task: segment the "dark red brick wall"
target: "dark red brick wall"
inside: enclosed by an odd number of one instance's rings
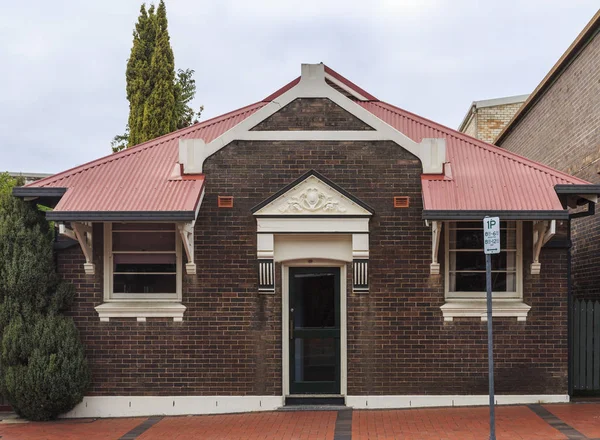
[[[327,98],[298,98],[282,108],[282,109],[255,126],[252,130],[259,131],[286,130],[372,130],[374,129]]]
[[[150,318],[143,324],[127,318],[101,323],[93,307],[102,303],[102,225],[94,227],[94,250],[97,275],[87,278],[83,273],[83,258],[78,246],[59,253],[59,271],[77,286],[77,300],[71,312],[80,330],[93,372],[92,395],[281,395],[281,270],[277,266],[275,295],[257,294],[256,257],[256,224],[250,209],[310,169],[316,170],[375,209],[370,226],[370,292],[355,295],[348,282],[348,394],[466,394],[487,393],[486,324],[473,317],[445,324],[439,307],[444,303],[442,276],[430,276],[431,232],[422,219],[420,164],[416,158],[392,142],[235,142],[216,153],[205,162],[207,181],[206,194],[195,228],[196,276],[184,276],[183,303],[188,307],[182,323]],[[564,249],[542,251],[542,275],[535,277],[525,275],[525,301],[533,306],[527,323],[517,323],[516,318],[494,319],[498,392],[514,393],[566,393],[566,255]],[[531,225],[524,231],[525,271],[531,262]],[[234,195],[234,208],[217,208],[218,195]],[[410,196],[410,208],[393,209],[393,196]]]
[[[556,81],[531,109],[502,141],[500,146],[593,183],[600,184],[600,95],[600,34],[597,34],[589,44],[565,70]],[[599,212],[593,217],[574,220],[572,224],[573,251],[573,294],[579,297],[600,297],[600,216]]]

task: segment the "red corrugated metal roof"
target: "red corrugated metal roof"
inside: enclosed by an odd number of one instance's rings
[[[178,159],[178,139],[201,138],[209,142],[233,127],[267,103],[260,102],[224,115],[202,122],[114,154],[102,158],[27,185],[27,187],[63,187],[68,189],[55,208],[53,212],[125,212],[129,211],[146,212],[195,211],[204,183],[204,175],[195,175],[193,179],[177,180],[169,180]]]
[[[589,184],[584,181],[555,170],[378,100],[334,71],[326,67],[327,72],[371,101],[354,101],[416,142],[420,142],[423,138],[446,138],[447,158],[444,176],[422,175],[424,209],[430,211],[563,211],[562,206],[554,189],[556,184]],[[236,125],[296,84],[297,78],[262,101],[221,116],[155,139],[134,147],[27,185],[29,187],[62,187],[69,188],[56,207],[54,212],[175,211],[195,211],[204,183],[204,175],[188,176],[182,180],[169,179],[178,160],[178,139],[201,138],[208,143]]]
[[[424,138],[446,138],[447,160],[451,169],[451,175],[446,171],[447,178],[430,175],[422,175],[422,184],[424,210],[461,210],[478,211],[482,210],[515,211],[562,211],[563,207],[553,187],[558,184],[588,184],[588,182],[527,159],[496,146],[484,142],[391,105],[383,102],[356,102],[360,105],[416,142],[420,142]]]

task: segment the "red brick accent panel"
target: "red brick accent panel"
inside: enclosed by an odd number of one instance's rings
[[[310,169],[315,169],[374,208],[370,229],[370,291],[366,294],[353,294],[348,281],[348,394],[464,394],[487,393],[486,325],[474,317],[445,324],[439,307],[444,303],[442,276],[430,276],[431,232],[423,222],[419,160],[392,142],[247,142],[237,141],[216,153],[206,161],[207,191],[195,228],[196,276],[184,276],[183,303],[188,307],[182,323],[150,318],[144,323],[122,318],[101,323],[93,307],[102,302],[102,233],[100,225],[94,226],[94,253],[98,275],[85,277],[82,266],[84,260],[77,246],[58,254],[60,273],[77,285],[77,299],[71,313],[80,329],[93,374],[92,395],[282,395],[281,312],[281,266],[276,266],[276,291],[274,295],[257,294],[256,225],[250,209]],[[494,320],[498,393],[566,393],[566,263],[565,250],[542,250],[542,275],[525,277],[525,301],[533,306],[528,322],[519,324],[514,317]],[[217,209],[218,194],[234,194],[235,202],[233,209]],[[410,196],[411,206],[401,210],[392,208],[394,195]],[[531,261],[531,226],[525,232],[525,269]]]
[[[260,123],[251,130],[256,131],[291,130],[372,130],[374,129],[327,98],[297,98],[277,112]]]
[[[600,112],[599,108],[600,98],[600,33],[594,38],[531,109],[502,141],[500,146],[530,158],[594,183],[600,184]],[[600,217],[597,213],[594,217],[574,220],[572,225],[573,253],[573,294],[579,297],[600,297]]]

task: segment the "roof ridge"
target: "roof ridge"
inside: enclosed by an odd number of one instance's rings
[[[426,118],[396,106],[383,101],[379,101],[372,103],[383,108],[382,104],[401,111],[413,117],[414,122],[419,122],[418,119],[427,122],[439,130],[444,131],[449,135],[467,142],[476,147],[484,149],[494,154],[497,154],[524,165],[537,170],[556,177],[571,181],[575,180],[587,185],[589,182],[561,171],[555,169],[551,167],[532,160],[493,144],[491,144]]]
[[[125,149],[121,151],[104,156],[66,170],[31,183],[25,186],[37,187],[46,185],[101,165],[107,164],[112,162],[163,144],[168,141],[210,126],[223,121],[240,114],[257,105],[264,101],[259,101],[240,108],[209,119],[174,131]]]
[[[356,84],[326,65],[324,65],[324,71],[328,74],[348,87],[357,93],[365,97],[368,101],[375,102],[379,102],[380,100]]]

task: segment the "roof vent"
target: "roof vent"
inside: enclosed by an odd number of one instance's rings
[[[183,165],[183,174],[198,174],[202,173],[202,166],[205,159],[206,148],[204,140],[200,139],[179,139],[179,163]]]
[[[410,205],[410,197],[406,196],[394,196],[393,200],[394,204],[394,208],[408,208]]]
[[[220,196],[219,194],[218,199],[218,207],[221,208],[233,208],[233,203],[234,201],[233,196]]]

